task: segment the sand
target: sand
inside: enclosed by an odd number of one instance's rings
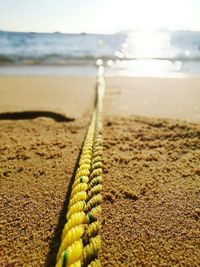
[[[200,266],[200,142],[200,125],[172,120],[150,119],[139,117],[112,117],[105,118],[104,127],[104,174],[102,224],[101,234],[103,243],[101,253],[102,266]]]
[[[184,79],[124,78],[106,78],[107,90],[105,98],[104,129],[104,176],[102,214],[102,245],[101,254],[102,266],[200,266],[200,178],[199,160],[200,155],[199,92],[200,79]],[[0,77],[0,112],[5,114],[16,114],[7,119],[1,116],[0,125],[1,132],[0,143],[0,179],[1,197],[0,206],[1,220],[0,224],[1,232],[0,266],[54,266],[56,252],[58,248],[68,200],[73,175],[94,103],[94,78],[72,77]],[[34,111],[31,120],[26,111]],[[40,118],[41,114],[48,118]],[[47,115],[44,111],[52,112]],[[62,118],[54,115],[61,114]]]
[[[20,121],[4,121],[0,123],[1,131],[0,156],[1,165],[0,170],[0,181],[1,195],[0,193],[1,233],[0,266],[45,266],[54,266],[56,252],[59,246],[59,240],[65,217],[68,198],[68,194],[69,186],[72,180],[72,176],[85,134],[87,128],[88,120],[82,118],[72,122],[59,123],[49,119],[38,118],[34,120]]]
[[[114,115],[123,116],[136,115],[163,118],[171,118],[191,121],[200,123],[200,78],[156,78],[106,77],[106,91],[104,105],[105,115]],[[96,79],[93,77],[66,77],[62,76],[58,77],[42,76],[0,76],[0,114],[5,113],[12,113],[30,111],[35,112],[40,111],[44,112],[46,111],[63,115],[68,118],[79,118],[90,114],[94,104],[95,90],[94,90]]]
[[[123,77],[110,77],[106,79],[107,89],[105,99],[105,103],[104,107],[106,115],[116,115],[121,116],[138,115],[151,117],[177,119],[186,120],[199,123],[200,121],[200,78],[145,78],[137,77],[139,78]]]
[[[41,111],[50,111],[56,114],[61,114],[69,118],[78,118],[88,114],[93,109],[95,93],[94,88],[96,80],[94,77],[68,77],[62,76],[58,77],[42,76],[0,76],[0,113],[6,113],[30,111],[34,112]]]

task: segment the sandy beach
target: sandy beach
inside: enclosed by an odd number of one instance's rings
[[[103,177],[102,230],[101,228],[102,246],[100,256],[103,266],[200,266],[200,179],[200,169],[199,165],[200,155],[200,78],[185,78],[181,79],[110,77],[106,79],[106,91],[104,103],[103,150]],[[1,235],[0,266],[54,266],[63,226],[74,172],[93,108],[95,95],[95,78],[83,77],[18,77],[0,76],[0,127],[1,131],[0,144],[0,174],[1,200],[0,204],[1,222]],[[27,117],[27,112],[32,112],[31,119]],[[65,121],[54,114],[61,114]]]
[[[102,228],[101,233],[103,242],[101,254],[102,266],[198,266],[200,262],[200,231],[199,227],[200,213],[200,183],[199,179],[200,171],[199,165],[200,155],[200,125],[172,120],[130,116],[124,117],[116,117],[112,116],[106,118],[104,126],[104,182],[103,193],[104,197],[102,217]]]
[[[30,111],[36,112],[39,111],[50,111],[59,114],[61,114],[68,118],[78,118],[84,115],[89,116],[94,105],[95,90],[94,90],[96,79],[95,77],[68,77],[60,76],[62,77],[40,76],[12,76],[8,77],[4,76],[0,76],[0,86],[1,84],[0,92],[1,96],[0,101],[0,113],[6,113]]]

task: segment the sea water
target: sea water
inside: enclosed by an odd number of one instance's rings
[[[107,75],[149,76],[192,76],[200,74],[200,32],[184,31],[177,31],[173,32],[167,31],[125,31],[110,35],[80,33],[82,34],[50,33],[37,33],[31,32],[27,33],[0,31],[0,74],[20,74],[25,75],[29,74],[44,75],[95,75],[96,71],[96,63],[103,62]]]

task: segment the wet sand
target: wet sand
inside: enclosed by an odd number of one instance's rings
[[[78,118],[84,115],[89,115],[93,107],[95,94],[94,88],[96,80],[94,77],[67,77],[61,76],[62,77],[25,76],[0,76],[0,113],[34,111],[49,111],[64,115],[69,118]]]
[[[136,115],[161,118],[169,118],[185,120],[200,123],[200,78],[145,78],[137,77],[139,78],[123,77],[111,77],[106,79],[107,88],[106,92],[104,110],[105,108],[105,114],[123,116]]]
[[[200,124],[181,121],[157,119],[157,117],[185,119],[199,123],[199,100],[198,95],[199,79],[183,80],[128,78],[106,78],[106,88],[104,122],[104,195],[101,233],[103,243],[101,253],[102,266],[165,266],[169,265],[196,266],[200,265],[200,231],[199,227],[200,215],[200,171],[199,167],[200,153]],[[4,96],[0,100],[0,112],[40,110],[64,114],[67,118],[76,119],[68,122],[57,122],[49,118],[38,118],[30,120],[0,120],[1,137],[0,142],[1,158],[0,173],[1,200],[0,204],[1,220],[1,237],[0,266],[45,266],[53,266],[66,211],[71,179],[83,141],[94,102],[94,78],[52,77],[0,77],[0,93]],[[160,86],[166,90],[161,92]]]

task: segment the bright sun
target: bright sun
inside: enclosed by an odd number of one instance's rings
[[[173,57],[172,53],[170,51],[170,37],[168,33],[164,32],[157,32],[151,31],[153,32],[147,31],[148,32],[143,31],[139,31],[139,32],[130,33],[125,43],[123,44],[122,49],[122,54],[123,54],[125,58],[161,58],[164,56],[165,58],[169,57]],[[164,53],[164,51],[168,51],[168,54]]]

